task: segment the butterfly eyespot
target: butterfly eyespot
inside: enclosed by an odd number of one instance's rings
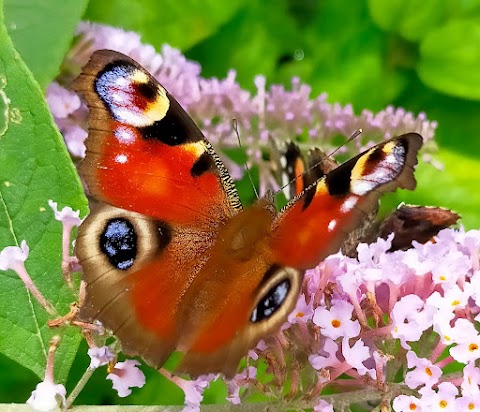
[[[133,264],[137,255],[137,236],[133,224],[128,220],[124,218],[114,218],[107,221],[99,241],[100,249],[107,258],[111,265],[120,270],[128,270]]]
[[[260,322],[272,316],[282,305],[285,301],[291,288],[291,285],[289,279],[284,279],[278,283],[273,286],[260,301],[253,311],[250,319],[253,323]]]
[[[142,96],[147,101],[154,101],[157,96],[158,96],[157,89],[154,84],[150,83],[152,82],[149,82],[145,83],[139,83],[135,85],[135,88],[138,94]]]

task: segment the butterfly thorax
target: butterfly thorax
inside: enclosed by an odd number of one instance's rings
[[[244,322],[249,318],[253,309],[253,297],[257,291],[257,287],[273,263],[268,250],[268,240],[276,212],[273,203],[268,199],[264,198],[243,210],[220,227],[216,239],[209,252],[209,258],[192,282],[184,296],[184,300],[190,303],[184,307],[185,316],[180,316],[189,320],[189,324],[182,327],[195,332],[187,336],[182,332],[184,346],[189,346],[203,327],[224,331],[222,335],[215,333],[216,341],[209,343],[217,345],[225,344],[235,336],[236,332],[232,317]],[[222,310],[213,310],[213,304],[217,308]]]

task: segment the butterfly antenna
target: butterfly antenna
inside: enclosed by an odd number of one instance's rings
[[[247,161],[245,162],[244,163],[244,167],[246,171],[255,194],[257,200],[258,198],[259,200],[259,195],[255,186]],[[238,143],[240,148],[243,148],[240,137],[238,127],[238,122],[236,118],[232,118],[232,125],[237,137]]]
[[[363,131],[360,127],[342,144],[339,146],[329,154],[324,156],[321,160],[311,166],[303,171],[302,173],[297,176],[296,176],[284,185],[285,186],[280,187],[277,193],[281,191],[296,181],[296,180],[304,175],[311,170],[312,170],[325,161],[325,160],[330,158],[342,148],[349,143],[355,139],[359,136],[360,136]]]
[[[309,170],[315,167],[323,161],[324,159],[332,157],[336,153],[342,148],[355,139],[359,136],[360,136],[363,131],[360,127],[342,144],[339,146],[319,162],[308,169]]]

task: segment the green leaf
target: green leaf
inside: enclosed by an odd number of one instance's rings
[[[395,0],[391,1],[375,0],[368,0],[368,4],[371,16],[377,25],[387,32],[396,33],[412,42],[418,42],[431,31],[444,24],[451,19],[455,19],[466,17],[478,16],[480,11],[480,0],[474,0],[461,2],[454,0],[427,0],[420,2],[416,0]]]
[[[213,33],[233,15],[241,5],[242,1],[220,2],[216,0],[206,0],[202,1],[190,0],[165,0],[160,3],[155,0],[100,0],[90,1],[85,18],[92,21],[121,27],[126,30],[131,30],[142,34],[142,41],[154,45],[159,51],[161,44],[168,43],[181,49],[190,47]]]
[[[0,403],[23,402],[28,398],[38,382],[38,377],[33,373],[0,353],[0,367],[2,371],[0,375]]]
[[[7,246],[18,246],[24,238],[31,249],[26,264],[27,270],[44,296],[51,301],[61,315],[68,312],[69,304],[76,299],[65,285],[61,273],[61,224],[53,219],[53,213],[47,203],[50,198],[56,201],[62,206],[67,204],[76,209],[80,208],[85,215],[86,202],[80,182],[59,133],[54,124],[43,97],[42,91],[15,50],[3,23],[3,16],[0,8],[0,250]],[[49,342],[54,334],[62,335],[62,343],[56,354],[55,370],[58,381],[65,380],[79,344],[80,336],[77,330],[51,330],[47,326],[48,315],[26,289],[19,277],[12,271],[0,271],[0,352],[43,377]]]
[[[446,20],[448,16],[448,2],[444,0],[426,0],[421,2],[414,0],[397,0],[391,1],[373,0],[369,0],[368,4],[371,16],[375,23],[385,31],[397,33],[406,39],[413,41],[417,41],[427,34],[430,30]]]
[[[312,64],[312,70],[310,74],[305,80],[312,85],[314,95],[323,91],[327,91],[331,101],[338,101],[344,104],[351,102],[358,111],[365,108],[376,110],[383,108],[399,95],[405,86],[405,77],[396,67],[385,62],[384,53],[387,46],[384,36],[370,18],[365,2],[352,2],[348,0],[341,0],[333,2],[323,2],[312,19],[310,26],[306,28],[308,45],[305,51],[305,61],[310,60]]]
[[[480,100],[480,54],[480,19],[465,19],[452,21],[446,25],[428,34],[421,44],[420,52],[421,56],[417,70],[419,76],[423,82],[432,88],[450,95],[471,99]]]
[[[77,25],[85,9],[88,0],[51,0],[47,1],[39,0],[5,0],[5,24],[16,48],[40,85],[42,89],[46,88],[51,81],[58,75],[60,66],[69,47]]]

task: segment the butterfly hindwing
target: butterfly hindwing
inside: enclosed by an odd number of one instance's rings
[[[401,250],[405,250],[411,247],[413,241],[421,243],[425,243],[437,235],[440,230],[447,228],[457,223],[460,218],[458,214],[451,210],[439,207],[406,205],[402,204],[388,216],[383,221],[379,229],[379,237],[386,238],[393,233],[392,245],[390,251]]]

